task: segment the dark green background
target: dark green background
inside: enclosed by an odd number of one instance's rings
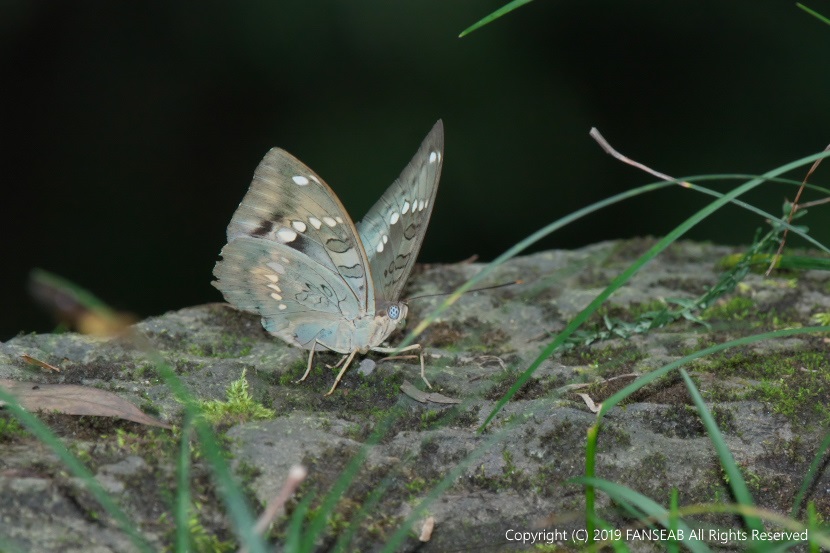
[[[0,340],[21,331],[48,330],[52,324],[27,296],[26,276],[36,266],[77,281],[116,307],[145,316],[221,298],[209,284],[228,220],[247,188],[255,166],[270,147],[278,145],[294,153],[328,181],[357,220],[395,178],[437,117],[446,123],[446,155],[441,190],[420,260],[449,263],[477,254],[486,261],[553,220],[608,195],[654,180],[602,153],[586,133],[594,125],[622,152],[675,176],[716,172],[758,173],[821,150],[829,142],[830,28],[798,9],[792,1],[707,1],[635,2],[538,0],[461,40],[458,32],[502,4],[502,0],[269,1],[233,2],[3,2],[0,14],[0,86],[3,250],[0,286]],[[707,201],[691,191],[671,190],[632,201],[576,224],[538,244],[535,249],[575,247],[605,239],[665,233]],[[761,221],[733,207],[690,234],[695,238],[732,243],[748,242]],[[774,213],[792,189],[769,184],[751,200]],[[810,214],[815,236],[828,242],[828,228],[820,228],[822,210]],[[819,11],[830,12],[830,1],[809,4]]]

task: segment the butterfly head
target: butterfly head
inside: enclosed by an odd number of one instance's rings
[[[408,310],[408,308],[406,304],[402,302],[394,302],[388,304],[380,309],[376,313],[376,317],[380,317],[388,319],[396,324],[402,324],[405,320]]]

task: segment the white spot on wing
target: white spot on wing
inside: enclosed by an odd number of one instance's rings
[[[402,214],[406,214],[409,211],[410,207],[410,203],[406,200],[405,199],[402,211]]]
[[[322,222],[318,219],[314,217],[309,217],[309,222],[315,229],[319,230],[322,226]]]
[[[306,232],[307,228],[306,224],[301,221],[292,221],[292,227],[297,231],[301,233]]]
[[[271,293],[270,295],[273,299],[277,301],[281,301],[283,297],[276,293]]]
[[[396,210],[395,212],[393,212],[390,218],[390,224],[393,225],[398,222],[400,215]]]
[[[297,185],[302,186],[309,184],[309,180],[306,176],[297,175],[292,177],[292,179]]]
[[[271,274],[266,274],[265,277],[269,280],[274,283],[278,282],[279,278],[277,275]]]
[[[343,220],[342,218],[338,216],[339,217],[335,217],[336,222],[343,224]]]
[[[424,201],[422,200],[421,199],[418,203],[418,210],[421,211],[424,209],[425,205]]]
[[[290,229],[286,228],[282,228],[277,232],[277,236],[279,240],[285,243],[291,242],[297,238],[297,233]]]
[[[274,262],[270,262],[266,264],[268,265],[267,266],[272,269],[276,272],[280,274],[285,274],[285,270],[284,266],[278,263]]]
[[[437,159],[437,153],[434,151],[430,153],[429,159],[429,163],[434,163]]]
[[[277,307],[281,310],[284,310],[288,307],[284,304],[281,304]]]
[[[332,227],[336,226],[337,222],[336,220],[330,217],[326,216],[327,217],[323,217],[323,222],[325,222],[328,226]]]
[[[309,178],[318,184],[321,184],[318,178],[317,178],[313,175],[309,175]]]
[[[384,244],[382,240],[381,242],[379,242],[376,248],[376,250],[379,254],[380,253],[382,252],[384,248]]]
[[[385,244],[388,242],[388,237],[385,233],[382,237],[382,241],[384,245]]]
[[[275,284],[268,284],[267,287],[272,289],[276,291],[277,292],[281,292],[281,290],[279,286]]]

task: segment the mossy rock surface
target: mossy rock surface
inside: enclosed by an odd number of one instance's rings
[[[353,546],[366,552],[385,542],[418,502],[458,466],[457,478],[427,509],[437,522],[431,540],[421,551],[508,549],[507,529],[584,529],[582,489],[566,481],[584,472],[586,432],[596,419],[578,392],[599,403],[641,375],[712,344],[777,328],[811,325],[814,314],[830,311],[829,274],[815,271],[768,278],[753,274],[705,317],[710,327],[683,320],[643,334],[562,350],[546,360],[483,434],[476,431],[502,395],[563,327],[653,241],[641,239],[598,244],[575,251],[549,251],[518,258],[499,268],[490,279],[493,284],[520,278],[525,284],[467,294],[420,337],[426,348],[427,376],[438,393],[461,400],[461,404],[419,403],[400,392],[404,379],[423,389],[417,359],[384,360],[373,353],[350,368],[334,395],[323,397],[335,377],[336,354],[319,354],[309,380],[299,384],[307,354],[265,334],[257,318],[217,303],[189,308],[145,320],[135,327],[175,369],[191,393],[200,400],[224,399],[227,389],[245,370],[253,398],[277,413],[273,419],[220,426],[235,469],[257,511],[277,493],[291,465],[303,462],[310,470],[300,494],[326,492],[384,419],[394,413],[386,433],[371,448],[337,508],[320,550],[330,547],[380,485],[384,489],[355,534]],[[787,514],[830,417],[830,360],[825,337],[806,336],[748,346],[706,358],[686,367],[708,402],[759,506]],[[681,504],[731,500],[718,460],[681,379],[671,374],[638,392],[607,415],[600,434],[597,475],[630,487],[667,506],[670,487],[679,488]],[[23,551],[131,551],[128,540],[46,446],[12,424],[2,424],[0,438],[0,537]],[[141,530],[158,549],[170,545],[177,442],[169,431],[117,420],[49,414],[42,417],[95,474]],[[51,384],[82,384],[115,392],[167,423],[178,425],[182,408],[162,381],[148,354],[128,337],[101,339],[67,333],[19,336],[0,345],[0,378]],[[605,314],[629,321],[668,298],[695,298],[718,280],[717,261],[736,249],[683,241],[676,244],[612,296]],[[234,539],[207,467],[197,458],[191,481],[201,529],[220,545]],[[411,279],[406,296],[446,292],[481,270],[480,264],[422,266]],[[823,475],[810,496],[824,520],[830,519],[829,479]],[[410,303],[410,328],[442,301],[439,297]],[[602,514],[621,528],[628,524],[624,514],[600,494]],[[48,373],[21,360],[24,354],[60,367],[61,373]],[[282,518],[271,531],[277,541],[286,527]],[[418,547],[414,532],[403,547]],[[729,525],[733,518],[711,519]]]

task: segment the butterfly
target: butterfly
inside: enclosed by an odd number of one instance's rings
[[[428,134],[411,161],[360,222],[354,223],[331,188],[307,166],[281,148],[271,148],[257,167],[250,187],[234,214],[227,230],[227,241],[212,274],[218,279],[211,283],[222,292],[225,299],[236,308],[261,315],[264,330],[297,347],[310,350],[307,369],[300,382],[308,377],[315,351],[330,350],[343,354],[341,369],[327,395],[332,394],[357,353],[420,350],[421,376],[425,382],[423,350],[417,343],[401,350],[380,346],[405,319],[409,308],[400,296],[422,244],[434,204],[443,162],[444,126],[440,119]]]

